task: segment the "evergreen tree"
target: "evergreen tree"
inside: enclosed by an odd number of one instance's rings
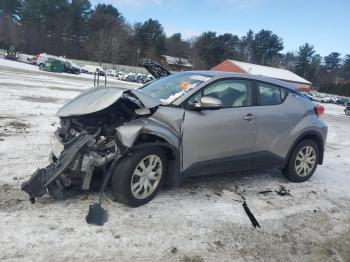
[[[166,49],[166,54],[171,56],[178,57],[182,57],[187,58],[190,54],[190,43],[186,41],[183,40],[182,37],[181,33],[176,33],[166,39],[165,43]]]
[[[265,65],[270,65],[273,59],[279,56],[280,56],[280,51],[284,50],[283,49],[283,40],[268,30],[261,30],[261,31],[255,34],[253,40],[251,44],[251,49],[253,61],[258,64]]]
[[[324,57],[324,61],[326,70],[331,71],[338,71],[341,66],[341,62],[340,53],[336,52],[332,52],[327,56]]]
[[[154,59],[159,58],[165,53],[166,49],[165,45],[166,35],[164,32],[163,26],[156,20],[149,19],[143,23],[139,23],[135,24],[134,29],[134,37],[136,44],[141,56],[149,57]]]
[[[341,69],[342,72],[342,76],[348,81],[350,81],[350,55],[348,55],[350,54],[346,55]]]
[[[298,60],[296,66],[296,73],[300,76],[306,78],[308,77],[310,70],[310,65],[315,51],[313,46],[307,43],[299,47],[298,58]]]
[[[1,0],[0,3],[0,16],[5,15],[7,15],[15,19],[19,18],[21,6],[22,6],[22,0]]]

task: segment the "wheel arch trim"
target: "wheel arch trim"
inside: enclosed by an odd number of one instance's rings
[[[312,140],[317,144],[319,151],[319,157],[318,164],[322,164],[323,163],[324,151],[324,141],[321,134],[319,132],[315,131],[306,131],[297,137],[297,138],[293,143],[288,152],[286,157],[287,163],[293,151],[299,142],[303,140],[308,138]],[[316,140],[314,139],[316,136]]]
[[[178,148],[174,146],[167,142],[145,142],[147,143],[143,143],[132,146],[134,147],[129,148],[129,153],[133,154],[132,153],[138,150],[150,147],[158,147],[162,148],[167,151],[165,152],[167,153],[171,152],[174,156],[173,159],[168,156],[170,155],[167,155],[167,171],[165,179],[166,183],[170,186],[178,186],[182,183],[183,179],[183,178],[180,174],[180,152]]]

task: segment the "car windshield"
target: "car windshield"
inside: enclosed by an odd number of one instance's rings
[[[212,76],[207,75],[198,73],[188,72],[180,72],[182,73],[177,73],[160,79],[156,81],[150,83],[144,86],[139,89],[140,91],[153,97],[158,99],[165,104],[169,104],[189,91],[189,90],[210,79]]]

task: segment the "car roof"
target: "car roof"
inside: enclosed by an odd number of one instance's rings
[[[300,85],[293,83],[288,82],[272,78],[259,75],[257,75],[242,73],[226,72],[222,71],[202,70],[198,70],[196,71],[184,71],[183,73],[204,74],[208,76],[215,77],[216,79],[233,77],[236,78],[242,78],[266,82],[284,87],[293,90],[297,90],[300,86]]]

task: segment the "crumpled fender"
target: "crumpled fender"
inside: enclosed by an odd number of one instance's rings
[[[153,119],[154,114],[151,118],[141,118],[131,122],[125,124],[117,128],[117,134],[122,144],[130,149],[130,153],[131,152],[140,148],[151,146],[156,146],[168,148],[172,150],[176,158],[169,160],[168,165],[168,169],[166,179],[166,183],[170,186],[176,186],[180,185],[184,178],[180,175],[182,163],[181,134],[182,130],[180,128],[177,130],[171,126],[165,124],[154,118]],[[135,143],[138,139],[141,134],[151,134],[160,137],[167,142],[157,142],[141,144],[136,145]]]
[[[176,133],[176,131],[161,123],[150,118],[141,118],[125,124],[117,128],[116,128],[119,138],[123,145],[130,148],[130,147],[134,146],[135,143],[140,134],[152,134],[157,136],[163,139],[173,146],[177,148],[179,147],[181,138],[179,133]]]
[[[179,108],[175,108],[163,106],[159,106],[156,110],[150,117],[146,118],[140,118],[130,122],[124,124],[116,129],[120,139],[123,144],[128,147],[132,147],[139,136],[139,135],[143,133],[152,134],[159,137],[163,139],[172,146],[179,149],[181,146],[183,122],[185,113],[183,109]]]

